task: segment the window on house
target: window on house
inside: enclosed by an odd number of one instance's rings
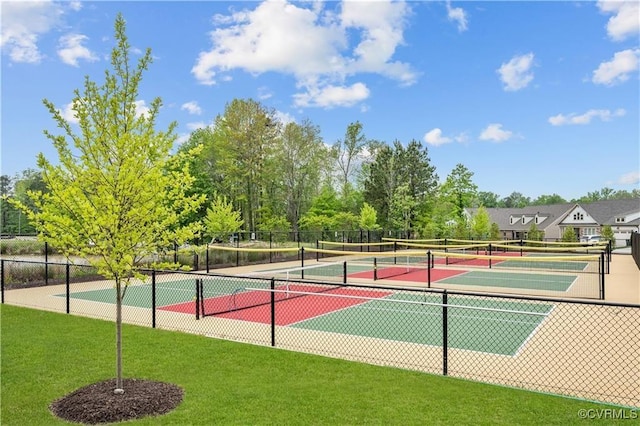
[[[573,218],[575,220],[582,220],[584,219],[584,215],[583,214],[578,212],[579,213],[574,213]]]
[[[625,222],[625,218],[623,217],[619,217],[617,218],[616,219],[616,223],[623,223]]]

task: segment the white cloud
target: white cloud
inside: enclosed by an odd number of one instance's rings
[[[82,2],[79,0],[72,0],[68,2],[70,9],[74,10],[75,11],[80,11],[82,8]]]
[[[149,108],[144,100],[139,100],[134,102],[135,106],[135,113],[136,117],[139,117],[143,115],[147,115],[149,111]]]
[[[73,107],[73,102],[66,104],[63,109],[57,111],[59,111],[59,112],[66,121],[71,124],[78,124],[79,122],[74,110],[72,109]]]
[[[181,110],[185,110],[190,114],[195,115],[199,115],[203,112],[201,108],[196,101],[191,101],[186,103],[185,103],[181,106]]]
[[[255,75],[271,71],[292,75],[300,92],[293,97],[297,105],[330,107],[335,106],[350,106],[364,99],[363,94],[369,95],[369,90],[360,82],[345,82],[350,78],[362,72],[379,74],[407,85],[414,83],[417,77],[410,65],[392,60],[397,47],[402,44],[406,18],[410,12],[409,6],[404,2],[377,1],[373,2],[343,2],[338,12],[324,10],[323,2],[303,3],[292,3],[281,1],[264,1],[251,11],[247,9],[227,15],[215,15],[214,20],[216,27],[211,33],[212,49],[200,53],[192,70],[193,75],[202,84],[212,85],[229,78],[229,71],[241,70]]]
[[[438,146],[446,144],[451,142],[453,140],[449,137],[442,136],[442,132],[440,128],[435,128],[427,132],[424,136],[424,141],[428,144],[434,146]]]
[[[579,115],[572,113],[568,115],[559,114],[548,119],[549,123],[555,126],[566,125],[578,125],[589,124],[593,118],[599,118],[603,121],[609,121],[614,117],[624,116],[626,112],[623,108],[612,112],[609,110],[602,110],[591,109],[584,113]]]
[[[296,121],[294,117],[290,114],[277,110],[275,112],[275,119],[277,120],[285,126],[290,123],[295,123]]]
[[[82,59],[92,62],[98,61],[98,56],[82,45],[88,38],[87,36],[79,34],[67,34],[59,38],[59,44],[58,55],[63,62],[69,65],[78,67],[78,60]]]
[[[480,140],[487,140],[497,142],[502,142],[508,140],[513,137],[513,132],[506,130],[502,130],[502,124],[496,123],[492,123],[487,126],[481,133],[479,137]]]
[[[534,76],[531,70],[533,65],[534,55],[532,52],[524,55],[514,56],[508,63],[503,63],[497,71],[500,76],[501,80],[504,84],[504,89],[507,91],[516,91],[524,88],[533,80]]]
[[[464,9],[458,7],[454,8],[451,7],[451,2],[447,0],[446,5],[448,17],[448,20],[457,22],[458,31],[461,32],[468,30],[467,19],[467,15]]]
[[[639,183],[640,183],[640,171],[633,171],[635,172],[631,172],[624,175],[619,178],[619,183],[625,185],[635,185]]]
[[[601,84],[611,86],[621,83],[629,79],[630,74],[638,70],[640,58],[640,49],[627,49],[627,50],[616,52],[611,61],[601,63],[598,68],[593,73],[592,81],[596,84]]]
[[[186,124],[186,126],[190,131],[194,131],[198,129],[203,129],[207,127],[207,125],[206,123],[201,121],[202,122],[191,122]]]
[[[350,86],[325,86],[320,88],[316,87],[310,87],[306,93],[299,93],[294,95],[294,104],[299,107],[322,107],[329,108],[337,106],[348,107],[356,104],[368,98],[369,96],[369,89],[362,83],[356,83]]]
[[[599,0],[597,5],[602,12],[609,13],[614,15],[609,20],[607,24],[607,32],[610,38],[615,41],[621,41],[631,36],[636,36],[640,30],[640,2],[633,0],[622,1],[618,0],[614,1],[607,1]]]
[[[0,46],[3,52],[9,55],[12,62],[32,63],[37,64],[42,60],[43,56],[37,45],[39,37],[48,32],[58,24],[63,11],[59,3],[51,1],[24,1],[20,2],[14,1],[3,1],[0,17]]]

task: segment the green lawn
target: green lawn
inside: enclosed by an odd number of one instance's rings
[[[124,325],[124,376],[169,382],[179,385],[185,390],[185,399],[177,409],[162,417],[145,419],[127,423],[139,425],[282,424],[420,424],[532,424],[576,424],[584,422],[578,415],[580,409],[602,409],[606,406],[583,401],[395,369],[213,339],[195,335]],[[1,305],[1,425],[46,425],[67,424],[51,415],[47,406],[54,400],[82,386],[113,377],[115,370],[115,327],[113,323],[61,314]]]

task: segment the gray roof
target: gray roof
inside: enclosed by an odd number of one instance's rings
[[[511,225],[510,217],[533,216],[537,215],[547,218],[537,225],[539,229],[544,231],[549,226],[556,224],[564,218],[574,207],[579,206],[583,208],[600,225],[621,225],[615,222],[616,217],[621,217],[633,213],[640,212],[640,198],[633,199],[605,200],[588,203],[568,203],[539,206],[530,206],[522,208],[486,208],[487,211],[493,222],[497,223],[501,230],[526,231],[531,227],[531,221],[524,224],[519,220]],[[625,223],[625,225],[640,225],[640,218]],[[467,210],[469,214],[473,216],[476,212],[478,208],[471,208]]]

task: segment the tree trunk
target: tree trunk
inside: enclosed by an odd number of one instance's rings
[[[116,278],[116,354],[116,389],[114,389],[114,394],[124,394],[122,374],[122,298],[123,300],[122,293],[121,282],[119,278]]]

